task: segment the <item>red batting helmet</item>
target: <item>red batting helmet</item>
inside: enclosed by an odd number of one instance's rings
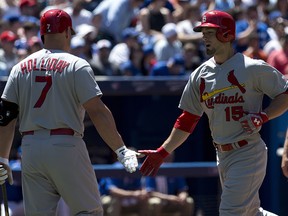
[[[235,21],[231,15],[225,12],[216,10],[206,12],[202,17],[202,20],[200,25],[197,26],[192,29],[196,32],[201,32],[202,27],[218,28],[216,35],[217,39],[222,42],[229,42],[235,40]]]
[[[72,27],[72,21],[70,16],[64,11],[60,9],[52,9],[47,11],[41,16],[40,21],[40,32],[41,36],[45,35],[46,34],[50,34],[61,33],[69,27],[71,28],[72,35],[76,34]]]

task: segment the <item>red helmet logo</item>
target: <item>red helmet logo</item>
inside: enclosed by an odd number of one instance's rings
[[[40,32],[41,36],[46,34],[61,33],[68,28],[72,28],[71,29],[72,34],[75,34],[75,32],[72,27],[72,21],[70,16],[65,11],[58,9],[52,9],[47,11],[41,16],[40,21]]]
[[[217,28],[217,31],[216,36],[219,41],[224,42],[230,42],[234,40],[235,40],[235,21],[231,15],[225,12],[216,10],[206,12],[202,17],[202,20],[200,25],[196,26],[193,30],[196,32],[201,32],[203,27]]]

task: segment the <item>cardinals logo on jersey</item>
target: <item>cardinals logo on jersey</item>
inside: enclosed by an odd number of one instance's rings
[[[246,91],[245,86],[245,84],[240,84],[234,73],[234,70],[231,70],[228,74],[227,78],[228,82],[232,85],[218,89],[216,89],[210,92],[206,92],[205,90],[206,86],[205,79],[203,78],[200,79],[199,91],[201,96],[200,99],[201,102],[205,102],[208,108],[213,108],[215,103],[220,104],[224,104],[239,103],[244,102],[244,99],[242,95],[237,92],[235,95],[229,96],[225,95],[225,91],[231,90],[237,88],[238,88],[243,95]]]

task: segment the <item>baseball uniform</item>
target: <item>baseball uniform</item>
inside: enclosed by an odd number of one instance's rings
[[[25,197],[24,202],[27,215],[53,215],[60,195],[71,208],[71,211],[74,215],[84,210],[88,209],[96,215],[102,215],[101,203],[99,197],[98,186],[93,168],[85,144],[82,139],[84,128],[83,122],[85,113],[82,104],[96,96],[101,96],[102,92],[96,82],[92,69],[86,61],[77,57],[59,50],[52,50],[42,49],[18,63],[12,70],[3,93],[2,98],[19,105],[19,131],[23,134],[22,145],[22,184]],[[37,203],[33,201],[37,196]]]
[[[267,160],[267,148],[259,133],[260,128],[252,134],[247,134],[243,129],[239,121],[245,112],[252,113],[258,113],[262,111],[262,102],[264,94],[272,98],[286,91],[288,87],[288,81],[284,79],[281,73],[261,60],[255,60],[238,53],[227,61],[220,65],[215,62],[213,57],[204,63],[192,73],[181,98],[179,108],[196,115],[200,116],[205,112],[209,119],[209,123],[213,140],[215,144],[225,144],[230,143],[238,150],[234,151],[217,151],[217,159],[221,183],[223,191],[221,196],[220,215],[260,215],[259,211],[260,203],[258,192],[265,176]],[[247,205],[249,209],[244,209]]]

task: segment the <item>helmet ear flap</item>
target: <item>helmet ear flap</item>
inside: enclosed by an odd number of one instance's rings
[[[223,31],[222,29],[218,28],[216,35],[217,39],[222,42],[230,42],[234,40],[235,39],[234,35],[230,33],[231,31],[232,30],[228,30],[224,32]]]

